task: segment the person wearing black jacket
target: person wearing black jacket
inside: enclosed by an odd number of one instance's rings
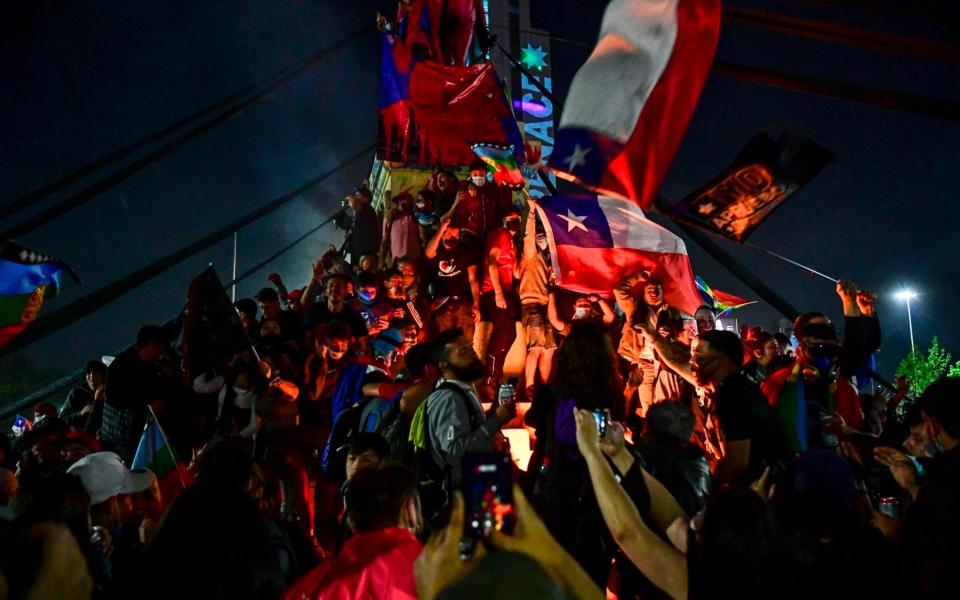
[[[113,360],[107,370],[101,439],[105,450],[115,451],[128,465],[132,461],[147,415],[149,402],[156,399],[157,393],[154,384],[158,378],[157,361],[166,349],[166,337],[161,327],[148,325],[138,331],[136,347],[123,351]]]
[[[59,409],[58,416],[74,428],[81,429],[85,427],[89,415],[95,407],[95,402],[102,401],[104,396],[107,367],[99,360],[91,360],[86,365],[83,385],[72,389],[68,394],[63,404]]]

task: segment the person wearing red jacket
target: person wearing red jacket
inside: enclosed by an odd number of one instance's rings
[[[416,599],[413,564],[423,548],[417,537],[421,530],[422,522],[418,493],[413,475],[400,465],[385,465],[380,468],[359,469],[349,483],[345,495],[347,521],[353,534],[336,557],[323,563],[289,587],[283,596],[287,600],[308,600],[387,598]]]

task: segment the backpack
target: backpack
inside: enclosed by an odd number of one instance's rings
[[[387,418],[399,413],[399,401],[403,393],[403,390],[385,399],[374,398],[367,402],[360,418],[359,431],[362,432],[377,433],[381,435]]]
[[[385,411],[371,411],[364,423],[370,424],[369,419],[379,417],[376,427],[370,431],[380,434],[388,444],[392,460],[406,466],[412,466],[411,457],[409,450],[409,438],[410,424],[401,411],[400,406],[400,400],[404,392],[402,391],[392,398]]]
[[[424,516],[429,520],[441,511],[449,502],[448,492],[450,485],[449,479],[450,475],[449,468],[437,464],[432,453],[432,441],[429,429],[429,416],[427,411],[428,397],[417,409],[410,423],[407,448],[406,453],[409,457],[409,465],[413,471],[419,489]],[[480,426],[482,415],[477,415],[470,406],[469,399],[464,391],[454,383],[444,382],[435,391],[443,389],[451,390],[466,405],[471,430]]]
[[[345,367],[341,373],[334,390],[332,405],[332,423],[331,434],[324,446],[321,458],[321,467],[324,472],[328,472],[332,460],[337,449],[343,446],[350,432],[358,430],[360,416],[364,407],[369,399],[361,395],[365,377],[369,372],[381,370],[377,366],[362,362],[356,362]],[[347,423],[340,425],[340,421],[349,411],[354,411]],[[359,406],[359,411],[354,410]]]

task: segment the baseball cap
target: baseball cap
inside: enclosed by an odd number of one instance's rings
[[[140,492],[150,487],[154,477],[153,473],[148,470],[142,470],[132,471],[125,466],[117,454],[105,451],[91,454],[79,460],[68,469],[67,473],[79,476],[90,497],[91,504],[99,504],[119,494],[128,494]]]

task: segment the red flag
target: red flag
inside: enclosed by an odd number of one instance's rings
[[[523,141],[512,112],[509,107],[493,65],[488,63],[464,67],[445,66],[431,61],[418,61],[409,47],[389,34],[384,34],[381,70],[378,158],[387,161],[449,167],[467,165],[475,159],[471,145],[477,143],[513,146],[518,162],[523,161]]]

